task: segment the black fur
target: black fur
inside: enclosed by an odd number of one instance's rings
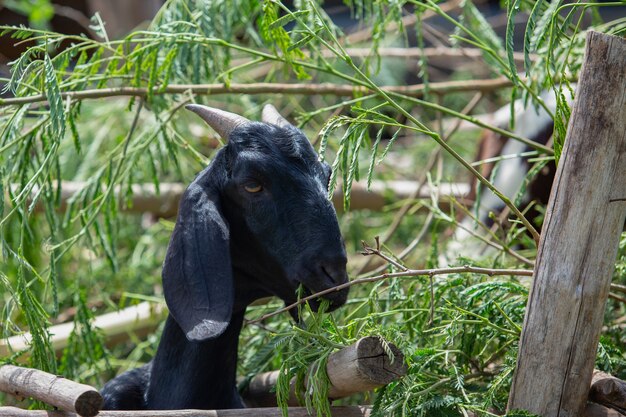
[[[290,304],[296,300],[296,290],[302,283],[307,293],[315,292],[347,282],[346,255],[333,206],[326,196],[330,170],[327,164],[321,163],[308,140],[298,129],[251,122],[235,129],[231,134],[228,143],[187,189],[180,204],[177,222],[171,238],[163,268],[164,293],[170,311],[156,356],[152,362],[141,368],[129,371],[106,384],[102,391],[106,409],[218,409],[244,407],[236,389],[237,344],[245,309],[253,300],[274,294]],[[346,302],[348,289],[327,295],[333,310]],[[254,193],[245,190],[258,185],[262,185],[262,191]],[[315,310],[319,303],[311,303]]]

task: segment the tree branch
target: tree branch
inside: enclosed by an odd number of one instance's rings
[[[525,276],[532,276],[534,271],[523,269],[493,269],[477,267],[466,265],[467,266],[435,269],[411,269],[404,271],[393,273],[387,273],[377,276],[358,279],[324,290],[303,298],[292,304],[256,319],[246,322],[249,324],[257,323],[284,312],[291,310],[299,305],[311,300],[333,292],[339,291],[354,285],[384,280],[392,278],[411,278],[421,276],[431,276],[464,273],[469,273],[484,274],[490,276],[504,275]]]
[[[164,88],[156,86],[150,91],[151,95],[181,94],[190,92],[197,95],[248,94],[284,94],[354,96],[371,93],[373,90],[357,86],[328,83],[313,84],[309,83],[303,84],[257,83],[242,84],[234,83],[227,86],[223,84],[171,84]],[[501,77],[495,79],[453,81],[428,84],[428,92],[436,94],[444,94],[460,92],[472,92],[476,91],[489,92],[512,86],[511,80]],[[63,99],[79,100],[123,96],[131,96],[144,97],[148,95],[150,89],[143,87],[117,87],[76,91],[68,91],[60,93]],[[380,88],[384,91],[396,93],[411,97],[421,97],[426,89],[424,83],[404,86],[384,86]],[[42,94],[28,96],[0,99],[0,106],[17,105],[47,101],[46,95]]]

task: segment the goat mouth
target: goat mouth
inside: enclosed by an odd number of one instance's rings
[[[321,306],[324,300],[328,302],[328,306],[326,309],[327,313],[333,311],[345,304],[347,300],[348,292],[348,288],[343,288],[345,289],[335,290],[318,297],[312,299],[307,301],[313,311],[317,312]],[[312,291],[308,286],[303,286],[304,289],[302,298],[308,297],[319,292],[324,290],[316,291]]]

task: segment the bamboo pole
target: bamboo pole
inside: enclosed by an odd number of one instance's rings
[[[330,384],[328,396],[332,400],[346,397],[356,393],[366,392],[390,383],[405,375],[407,370],[403,355],[395,345],[389,344],[378,337],[371,336],[360,339],[355,343],[330,355],[328,360],[326,369]],[[246,404],[256,407],[267,407],[276,406],[275,386],[280,372],[274,371],[261,374],[254,377],[242,394]],[[288,402],[290,406],[300,406],[295,390],[295,379],[290,384],[291,393]],[[386,354],[385,343],[393,354],[393,359]]]
[[[166,218],[176,216],[180,199],[185,190],[186,186],[179,183],[160,183],[158,192],[152,183],[132,184],[132,204],[120,206],[121,210],[132,213],[152,213],[157,216]],[[390,202],[410,198],[415,192],[418,185],[415,181],[373,181],[370,190],[363,184],[355,183],[351,191],[351,210],[360,210],[365,209],[380,211]],[[469,185],[464,183],[442,183],[436,188],[425,186],[421,188],[416,198],[423,200],[429,200],[432,195],[440,195],[439,202],[441,206],[447,206],[452,198],[463,203],[465,197],[469,191]],[[84,187],[87,183],[79,182],[65,181],[61,183],[60,209],[65,210],[70,199]],[[343,210],[343,191],[339,187],[333,195],[333,203],[338,211]],[[121,191],[117,186],[114,192],[117,199]],[[13,185],[13,192],[20,193],[19,186]],[[33,195],[37,195],[38,189],[33,189]],[[123,196],[126,192],[122,191]]]
[[[98,391],[89,385],[80,384],[70,380],[35,369],[18,367],[11,365],[0,366],[0,391],[21,397],[31,397],[64,410],[72,412],[85,417],[91,417],[96,415],[103,404],[103,399]]]
[[[509,409],[524,409],[544,417],[572,417],[582,415],[587,400],[603,317],[620,236],[626,212],[626,39],[589,31],[583,66],[562,155],[555,179],[539,246],[534,277],[521,336],[518,360],[509,399]]]
[[[106,338],[107,345],[113,345],[130,332],[143,335],[155,329],[166,316],[167,310],[164,305],[147,302],[143,302],[137,305],[126,308],[119,311],[97,316],[92,325],[101,330]],[[24,334],[10,337],[6,339],[0,339],[0,357],[5,357],[17,352],[24,351],[16,360],[25,361],[30,353],[31,333]],[[50,340],[55,351],[59,352],[65,347],[74,328],[73,321],[50,327],[49,331],[51,335]]]

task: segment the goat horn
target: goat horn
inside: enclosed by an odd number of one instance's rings
[[[190,104],[185,106],[186,109],[195,113],[199,116],[217,133],[224,139],[228,140],[231,132],[237,127],[249,123],[249,120],[242,116],[232,113],[214,108],[196,104]]]
[[[283,117],[282,117],[274,106],[270,104],[264,106],[262,113],[262,121],[266,123],[275,125],[281,127],[286,127],[292,125]]]

